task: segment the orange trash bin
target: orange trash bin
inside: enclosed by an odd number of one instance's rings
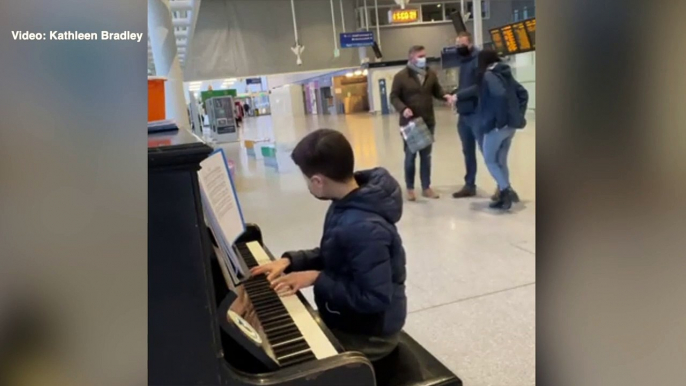
[[[167,79],[148,77],[148,122],[163,120],[166,118],[165,103],[165,87],[164,83]]]

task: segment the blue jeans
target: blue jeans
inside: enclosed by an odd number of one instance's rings
[[[515,129],[506,127],[501,129],[495,129],[485,134],[483,138],[483,152],[485,163],[490,173],[496,181],[499,189],[501,191],[510,187],[509,172],[507,161],[508,153],[511,146],[512,140],[515,134]]]
[[[465,182],[466,186],[474,187],[477,169],[476,146],[478,145],[481,150],[483,137],[479,132],[478,123],[478,118],[477,114],[469,114],[467,115],[459,115],[457,127],[459,136],[462,143],[462,148],[466,167]]]
[[[431,182],[431,161],[432,147],[431,145],[426,148],[419,151],[420,165],[420,177],[422,188],[423,190],[430,188]],[[414,189],[415,176],[416,172],[415,167],[417,153],[410,153],[405,143],[404,146],[405,158],[404,163],[406,187],[409,191]],[[436,126],[428,126],[428,128],[433,135]]]

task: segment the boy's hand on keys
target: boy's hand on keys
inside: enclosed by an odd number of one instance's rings
[[[312,286],[318,277],[320,273],[319,271],[303,271],[299,272],[295,272],[279,277],[272,282],[272,288],[281,296],[289,296],[294,294],[299,290],[306,287]]]
[[[277,278],[282,275],[282,274],[290,264],[290,259],[286,258],[280,258],[280,259],[273,261],[269,263],[252,268],[250,272],[253,275],[267,274],[267,279],[270,283]]]

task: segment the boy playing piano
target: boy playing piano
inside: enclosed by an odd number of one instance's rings
[[[292,158],[304,175],[311,194],[318,199],[332,201],[325,218],[323,234],[319,248],[284,253],[283,258],[253,269],[252,274],[267,274],[273,288],[281,295],[292,295],[303,287],[314,286],[315,301],[322,319],[346,350],[363,352],[371,361],[380,359],[394,350],[397,345],[399,333],[405,322],[407,311],[405,288],[405,253],[396,226],[402,214],[402,197],[400,185],[384,168],[377,168],[354,173],[354,155],[350,144],[342,134],[334,130],[320,129],[304,137],[293,150]]]

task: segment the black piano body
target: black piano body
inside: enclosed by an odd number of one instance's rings
[[[382,383],[402,385],[462,385],[461,381],[407,335],[403,335],[399,349],[383,363],[373,365],[360,353],[342,351],[333,336],[302,296],[297,294],[326,335],[339,351],[338,355],[319,360],[314,360],[271,371],[252,357],[245,349],[221,329],[218,312],[229,291],[214,253],[210,234],[205,226],[197,176],[200,162],[212,152],[212,148],[187,130],[148,135],[148,240],[148,384],[156,386],[187,385],[298,385],[376,385],[374,368],[381,372]],[[251,224],[238,242],[258,241],[267,253],[259,227]]]

